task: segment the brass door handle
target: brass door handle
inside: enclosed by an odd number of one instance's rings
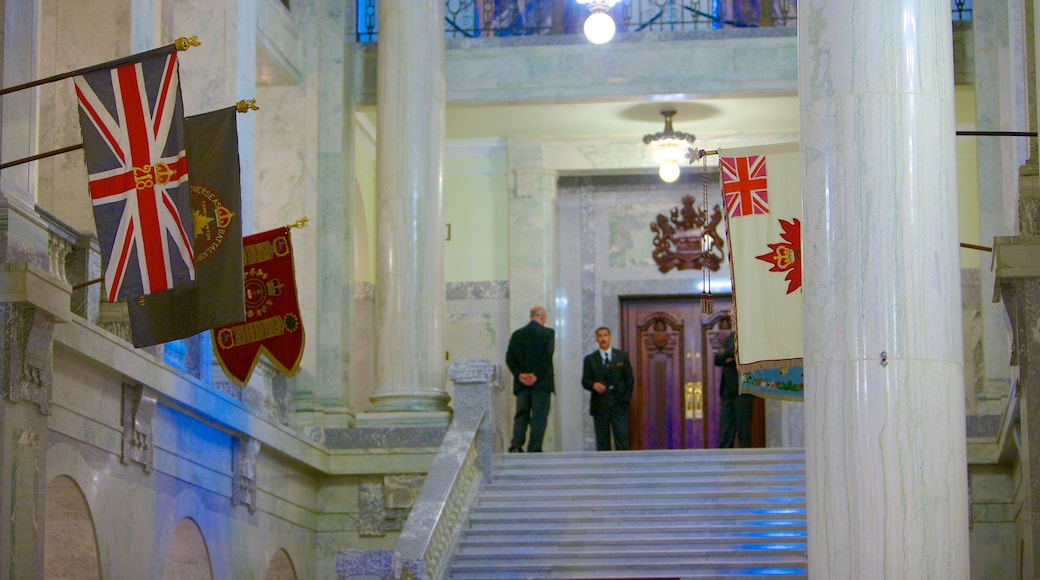
[[[703,386],[701,382],[687,382],[685,385],[685,413],[686,419],[703,419]]]

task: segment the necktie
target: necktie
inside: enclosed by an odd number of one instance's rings
[[[604,366],[605,365],[609,365],[610,361],[610,355],[605,353],[603,357]]]

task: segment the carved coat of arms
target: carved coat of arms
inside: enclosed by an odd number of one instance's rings
[[[710,220],[707,214],[707,210],[694,207],[695,199],[691,196],[682,197],[683,208],[673,208],[670,213],[670,218],[658,213],[655,222],[650,224],[650,229],[655,235],[653,241],[654,245],[653,258],[662,274],[674,269],[682,270],[706,268],[713,271],[718,271],[724,258],[725,240],[715,231],[722,218],[720,207],[715,204]]]

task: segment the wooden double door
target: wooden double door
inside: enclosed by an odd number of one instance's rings
[[[622,298],[620,302],[622,335],[620,347],[630,353],[637,381],[630,404],[630,441],[632,449],[678,449],[713,448],[718,447],[721,370],[714,365],[713,356],[730,330],[731,300],[727,297],[714,297],[714,313],[702,315],[699,295],[662,298]],[[752,446],[764,446],[764,406],[761,399],[756,399],[752,428]]]

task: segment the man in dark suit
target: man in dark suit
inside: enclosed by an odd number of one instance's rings
[[[720,423],[719,448],[732,448],[736,439],[741,447],[751,447],[751,426],[754,401],[754,395],[739,393],[740,381],[735,356],[736,332],[734,331],[725,338],[722,348],[714,354],[714,364],[722,368],[722,378],[720,384]]]
[[[596,341],[599,348],[585,357],[583,365],[582,386],[591,392],[590,413],[593,417],[597,451],[611,451],[611,434],[613,434],[614,450],[629,450],[628,425],[628,409],[634,383],[634,375],[630,361],[626,352],[611,347],[611,334],[609,328],[601,327],[596,330]]]
[[[530,308],[530,323],[512,333],[506,353],[506,363],[514,378],[512,391],[516,397],[516,412],[514,418],[513,435],[509,452],[523,452],[527,430],[530,425],[530,436],[527,447],[527,452],[541,452],[551,401],[551,396],[554,391],[553,360],[555,337],[553,329],[545,327],[548,311],[541,305]]]

